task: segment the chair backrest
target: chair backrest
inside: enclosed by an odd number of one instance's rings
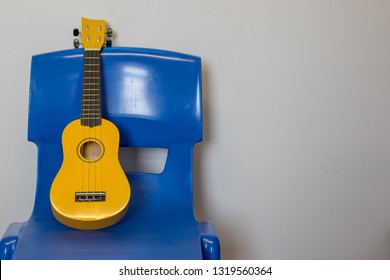
[[[164,170],[161,174],[135,173],[127,174],[132,188],[132,195],[128,215],[142,219],[175,217],[194,220],[192,197],[192,149],[194,144],[202,140],[201,62],[199,57],[159,50],[127,48],[104,48],[102,54],[102,103],[103,117],[112,121],[120,131],[120,147],[168,148],[168,155]],[[38,146],[38,169],[36,198],[32,218],[39,219],[51,215],[49,196],[51,184],[62,162],[61,134],[66,125],[73,120],[81,118],[81,98],[83,74],[83,49],[74,49],[33,56],[31,71],[28,138]]]

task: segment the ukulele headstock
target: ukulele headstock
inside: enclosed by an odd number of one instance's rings
[[[81,36],[81,44],[79,40],[80,39],[75,38],[73,42],[75,48],[77,48],[82,44],[85,50],[100,50],[103,46],[111,47],[112,43],[110,39],[105,40],[107,36],[109,38],[113,36],[113,32],[111,28],[106,28],[106,22],[103,20],[94,20],[85,18],[81,18],[81,32],[76,27],[73,31],[73,35],[77,37]]]

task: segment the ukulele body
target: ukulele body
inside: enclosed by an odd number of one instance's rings
[[[82,125],[80,118],[68,124],[62,133],[63,163],[53,182],[50,193],[50,197],[53,213],[57,220],[70,227],[86,230],[105,228],[118,222],[126,214],[128,203],[130,199],[130,185],[118,159],[119,139],[119,133],[117,127],[108,120],[101,119],[101,124],[93,127]]]

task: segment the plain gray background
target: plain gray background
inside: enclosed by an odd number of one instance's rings
[[[1,101],[0,118],[1,135],[0,146],[0,235],[10,222],[27,220],[31,212],[35,192],[36,147],[26,141],[30,61],[33,54],[72,48],[72,29],[80,25],[81,16],[106,19],[116,33],[113,45],[164,49],[197,55],[203,58],[203,75],[204,141],[195,148],[194,210],[200,220],[214,220],[221,240],[223,259],[390,259],[390,0],[300,0],[273,0],[188,1],[176,0],[154,1],[77,0],[57,1],[50,0],[20,1],[0,1],[0,25],[2,30],[0,74]]]

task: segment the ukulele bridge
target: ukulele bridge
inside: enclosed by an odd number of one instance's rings
[[[106,200],[106,193],[104,192],[76,192],[75,195],[75,202],[101,202]]]

